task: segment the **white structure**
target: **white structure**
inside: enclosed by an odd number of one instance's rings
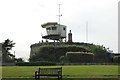
[[[120,0],[118,3],[118,53],[120,53]]]
[[[50,22],[40,25],[43,27],[41,28],[46,28],[47,35],[43,36],[42,37],[42,38],[54,40],[63,40],[61,39],[66,38],[66,26],[64,25],[59,24],[56,22]]]

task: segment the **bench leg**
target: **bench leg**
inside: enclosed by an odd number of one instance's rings
[[[62,76],[61,75],[61,80],[62,80]]]
[[[35,79],[38,79],[37,74],[37,70],[35,73]]]
[[[58,75],[58,80],[60,80],[59,77]]]
[[[62,76],[58,76],[58,80],[62,80]]]
[[[38,76],[38,80],[40,80],[40,76]]]

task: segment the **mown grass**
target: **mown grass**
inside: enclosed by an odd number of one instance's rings
[[[118,72],[118,66],[116,65],[81,65],[79,66],[62,66],[63,72],[63,76],[64,78],[73,77],[118,77],[119,73]],[[2,77],[5,78],[33,78],[34,74],[35,71],[40,67],[62,67],[60,66],[6,66],[2,67]]]
[[[63,80],[120,80],[119,78],[63,78]],[[33,78],[4,78],[1,80],[36,80]],[[59,80],[56,78],[43,78],[40,80]]]

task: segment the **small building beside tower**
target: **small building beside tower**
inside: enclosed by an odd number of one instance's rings
[[[71,43],[72,41],[72,34],[70,29],[70,32],[68,34],[68,42]]]

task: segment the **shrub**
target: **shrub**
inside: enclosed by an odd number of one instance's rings
[[[52,62],[45,61],[41,61],[39,62],[19,62],[15,64],[18,66],[47,66],[56,65],[56,63]]]
[[[113,58],[113,62],[118,63],[120,63],[120,56],[114,56]]]

